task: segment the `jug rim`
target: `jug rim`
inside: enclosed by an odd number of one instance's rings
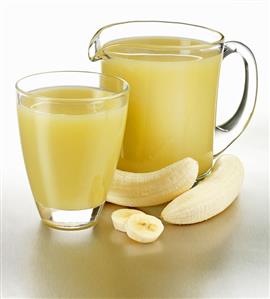
[[[146,23],[158,23],[165,24],[180,25],[192,28],[200,29],[205,31],[210,32],[216,35],[216,38],[211,38],[211,41],[207,41],[208,46],[213,46],[222,44],[224,41],[224,35],[219,31],[205,26],[184,22],[173,21],[159,20],[127,20],[129,21],[125,21],[113,23],[106,25],[97,30],[91,39],[89,44],[88,51],[88,56],[91,61],[95,61],[101,59],[97,57],[96,56],[96,55],[99,49],[102,48],[100,44],[100,38],[102,33],[107,29],[115,27],[122,25]],[[179,48],[186,48],[195,49],[201,47],[201,45],[195,44],[187,46],[179,45]],[[93,44],[95,46],[92,48]]]
[[[219,35],[220,38],[217,40],[213,42],[209,42],[209,44],[217,44],[223,41],[224,37],[224,35],[219,31],[215,29],[213,29],[209,27],[191,23],[174,21],[158,20],[130,20],[126,21],[113,23],[103,26],[98,30],[94,36],[104,30],[111,27],[119,25],[134,23],[162,23],[167,24],[184,25],[199,28],[210,31]],[[193,46],[197,46],[195,45],[191,45],[191,47]]]

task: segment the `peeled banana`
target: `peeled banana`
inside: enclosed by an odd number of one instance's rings
[[[150,243],[154,241],[160,236],[164,229],[164,227],[161,221],[157,218],[153,216],[145,214],[138,213],[129,217],[126,228],[127,230],[127,235],[132,239],[138,242],[143,243]]]
[[[119,205],[133,207],[142,207],[158,205],[169,201],[186,191],[190,189],[196,180],[198,173],[198,162],[189,157],[172,164],[157,171],[145,173],[134,173],[116,170],[110,191],[108,192],[107,201]]]
[[[142,211],[134,209],[117,209],[119,210],[115,210],[112,214],[111,217],[113,224],[114,228],[122,232],[126,232],[126,227],[128,219],[131,215],[137,214],[139,213],[144,214]]]
[[[243,181],[244,173],[243,165],[242,164],[238,157],[231,155],[222,155],[216,162],[213,168],[212,173],[192,189],[179,196],[166,206],[160,215],[166,222],[176,224],[190,224],[200,222],[208,219],[220,213],[230,205],[238,195]]]

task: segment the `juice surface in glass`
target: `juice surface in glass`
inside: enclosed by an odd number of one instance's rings
[[[97,207],[103,203],[110,184],[119,155],[124,131],[127,106],[113,107],[113,102],[91,104],[90,98],[112,95],[114,93],[99,89],[75,86],[69,87],[54,87],[35,90],[28,96],[24,96],[18,106],[18,111],[21,139],[26,167],[33,194],[39,205],[51,208],[65,210],[79,210]],[[84,105],[83,100],[87,99]]]
[[[153,171],[186,157],[191,157],[199,162],[199,175],[206,173],[212,167],[213,153],[213,138],[215,125],[216,103],[220,65],[222,57],[221,51],[210,46],[205,42],[199,40],[170,37],[136,37],[116,40],[109,42],[100,50],[102,58],[102,73],[117,76],[129,81],[130,89],[130,95],[128,115],[126,129],[118,168],[128,171],[137,172],[144,172]]]

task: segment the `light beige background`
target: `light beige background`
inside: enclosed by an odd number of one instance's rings
[[[123,1],[50,1],[44,1],[7,1],[2,11],[5,26],[4,48],[4,95],[1,99],[1,123],[4,135],[1,140],[4,150],[1,213],[1,244],[2,298],[180,298],[267,297],[269,290],[269,242],[268,145],[268,123],[269,45],[266,1]],[[260,76],[258,104],[254,118],[247,131],[228,151],[239,156],[245,165],[246,175],[240,198],[225,212],[209,221],[197,225],[183,226],[166,225],[164,233],[156,243],[144,245],[134,243],[123,234],[112,230],[110,214],[117,207],[110,205],[106,206],[99,223],[95,229],[78,232],[62,232],[49,229],[41,224],[33,200],[24,168],[20,146],[17,126],[14,83],[18,78],[31,73],[50,70],[67,69],[98,70],[98,64],[90,64],[87,59],[87,48],[90,37],[103,24],[129,19],[154,19],[175,20],[205,25],[222,31],[229,40],[241,40],[253,49],[258,61]],[[218,121],[233,113],[231,107],[236,107],[241,89],[239,82],[242,78],[240,71],[232,70],[237,63],[226,61],[221,78]],[[158,216],[160,208],[146,210]]]

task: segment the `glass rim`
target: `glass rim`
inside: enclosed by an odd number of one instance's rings
[[[208,42],[209,45],[215,45],[220,44],[225,41],[224,40],[224,36],[220,31],[210,28],[206,26],[199,25],[190,23],[173,21],[157,20],[131,20],[127,21],[119,22],[109,24],[102,27],[96,32],[90,42],[90,45],[95,42],[95,41],[103,31],[109,28],[119,25],[129,24],[136,23],[161,23],[168,24],[183,25],[191,27],[195,27],[201,29],[209,31],[218,35],[220,37],[211,42]],[[188,48],[193,48],[198,47],[198,45],[189,45]]]
[[[112,91],[113,95],[101,96],[96,96],[92,98],[87,97],[81,98],[70,98],[70,100],[76,100],[76,102],[80,102],[80,101],[84,102],[84,103],[88,101],[92,103],[96,101],[107,101],[112,100],[118,97],[120,97],[127,93],[129,90],[129,85],[127,81],[117,76],[107,75],[98,72],[74,70],[58,70],[54,71],[49,71],[36,73],[29,75],[23,77],[16,81],[15,86],[16,92],[24,96],[31,96],[34,94],[30,93],[34,90],[28,91],[24,91],[19,85],[23,80],[40,75],[52,74],[71,73],[85,74],[97,76],[105,78],[109,78],[120,81],[123,85],[122,90],[118,92],[116,91]],[[45,99],[49,101],[51,101],[57,99],[63,99],[61,98],[49,96],[35,96],[39,99]],[[54,87],[54,85],[51,86]],[[87,86],[90,87],[92,86]]]

